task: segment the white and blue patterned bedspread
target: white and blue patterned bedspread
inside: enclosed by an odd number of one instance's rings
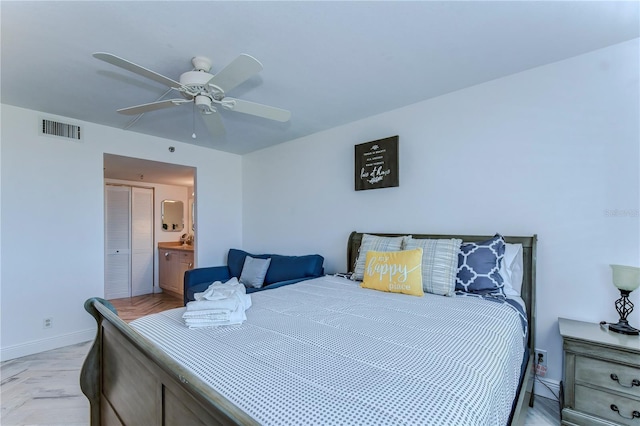
[[[517,391],[524,348],[520,314],[509,303],[499,303],[471,297],[446,297],[429,294],[418,297],[359,288],[359,282],[327,276],[292,285],[252,294],[252,306],[247,312],[248,319],[243,325],[191,330],[185,326],[181,317],[184,307],[141,318],[130,323],[133,327],[263,425],[505,425],[508,421],[512,404]]]

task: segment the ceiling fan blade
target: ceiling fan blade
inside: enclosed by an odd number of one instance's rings
[[[203,113],[201,115],[206,126],[210,134],[215,137],[225,134],[225,129],[221,119],[219,113],[215,112],[216,113],[211,113],[207,114]]]
[[[180,83],[174,80],[138,65],[112,54],[103,52],[98,52],[93,54],[93,57],[124,69],[173,88],[178,88],[182,87]]]
[[[263,66],[258,60],[247,54],[242,54],[216,74],[209,80],[208,84],[212,84],[222,89],[225,93],[231,90],[248,79],[262,70]]]
[[[225,97],[223,101],[223,106],[229,110],[243,113],[282,122],[285,122],[289,120],[291,116],[291,112],[287,110],[252,102],[244,100],[236,99]]]
[[[128,115],[135,115],[144,113],[165,108],[176,106],[185,103],[193,102],[193,100],[183,99],[172,99],[161,101],[148,103],[126,108],[118,109],[117,112]]]

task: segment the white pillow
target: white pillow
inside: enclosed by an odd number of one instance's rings
[[[264,259],[254,258],[250,256],[246,256],[240,278],[240,283],[253,288],[259,288],[263,285],[266,274],[271,262],[271,258]]]
[[[505,253],[503,258],[501,267],[499,272],[503,279],[505,296],[521,296],[521,291],[523,276],[523,251],[522,244],[517,244],[505,243]]]

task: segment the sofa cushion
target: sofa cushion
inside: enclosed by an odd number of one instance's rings
[[[252,287],[257,288],[262,287],[268,269],[271,261],[271,259],[262,259],[246,256],[240,279],[239,281],[247,287]]]
[[[275,289],[280,287],[289,285],[315,278],[316,277],[307,277],[303,278],[299,278],[285,281],[281,281],[274,283],[270,285],[266,285],[266,284],[262,287],[257,288],[249,287],[246,288],[246,293],[249,294],[265,290]]]
[[[271,263],[266,275],[264,283],[265,286],[273,283],[307,277],[316,277],[322,275],[324,258],[316,254],[311,255],[297,256],[270,255]]]
[[[250,256],[254,258],[262,259],[266,259],[272,257],[269,255],[257,255],[251,254],[242,250],[236,249],[230,249],[228,253],[227,264],[231,276],[234,277],[240,278],[244,264],[246,256]]]
[[[270,258],[271,262],[264,281],[264,286],[278,282],[307,277],[320,277],[323,273],[323,266],[324,258],[317,254],[298,256],[289,256],[273,254],[252,254],[242,250],[236,249],[230,249],[228,254],[227,263],[231,276],[240,277],[242,273],[242,269],[247,256],[260,259],[266,259]]]

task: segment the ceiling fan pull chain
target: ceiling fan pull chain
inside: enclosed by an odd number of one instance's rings
[[[196,139],[195,126],[195,102],[193,105],[192,113],[193,112],[192,116],[193,120],[193,129],[192,138],[195,139]]]

